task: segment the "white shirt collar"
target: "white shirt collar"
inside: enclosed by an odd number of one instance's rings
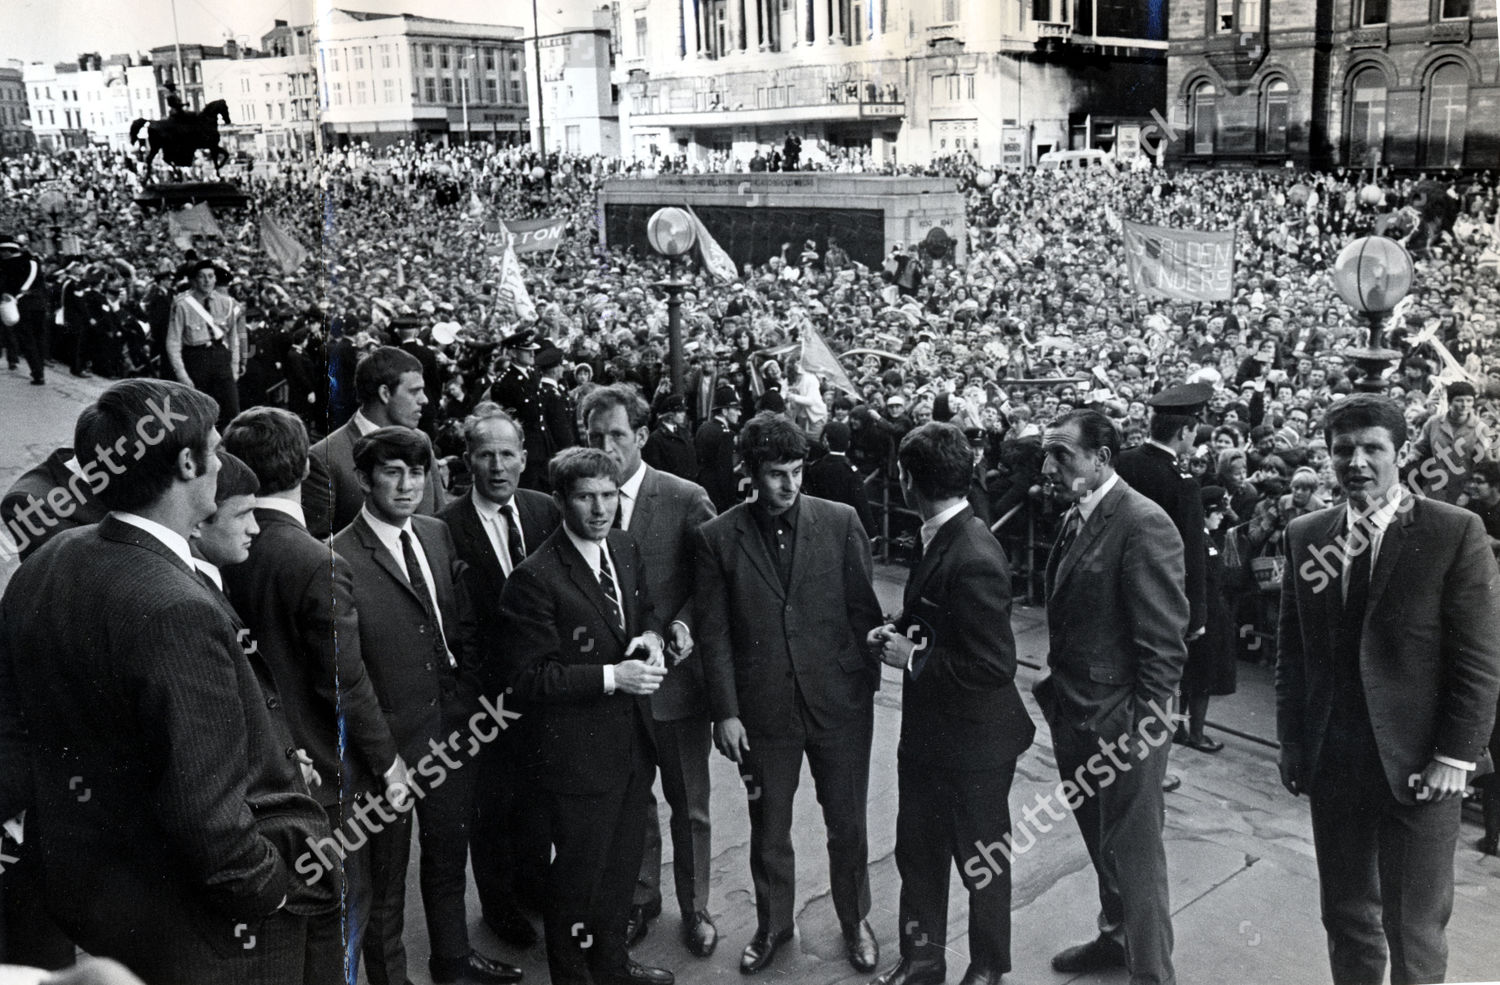
[[[367,416],[363,415],[362,410],[356,410],[352,418],[354,425],[360,436],[364,436],[378,429],[378,425],[371,421]]]
[[[194,557],[192,560],[196,570],[206,575],[222,593],[224,589],[222,575],[217,566],[203,559]]]
[[[1381,498],[1374,510],[1364,516],[1372,526],[1377,538],[1384,533],[1401,509],[1405,493],[1400,483],[1393,484],[1389,493]],[[1346,502],[1346,529],[1353,529],[1355,522],[1361,515],[1352,502]]]
[[[620,492],[633,500],[638,499],[640,488],[643,482],[646,471],[646,466],[643,460],[638,465],[636,470],[629,478],[624,480],[620,486]]]
[[[277,497],[257,497],[256,504],[256,509],[266,509],[281,512],[295,519],[301,526],[306,527],[305,512],[300,504],[289,500]]]
[[[969,505],[967,500],[963,500],[923,522],[919,532],[924,553],[929,548],[932,541],[943,526]]]
[[[1109,478],[1094,490],[1081,496],[1077,504],[1081,522],[1086,522],[1093,511],[1107,494],[1119,481],[1118,473],[1112,473]]]
[[[519,515],[514,494],[509,502],[503,506],[494,502],[481,494],[475,489],[471,489],[471,498],[476,510],[480,515],[482,519],[489,520],[496,518],[502,510],[517,510],[517,518]]]
[[[136,514],[122,511],[114,511],[110,515],[149,534],[171,550],[189,568],[195,567],[188,540],[180,534],[161,524]]]
[[[564,522],[562,526],[566,535],[588,564],[597,578],[600,568],[600,557],[606,544],[593,541],[577,536]],[[614,566],[611,562],[611,571]]]
[[[367,506],[362,506],[360,515],[364,518],[378,538],[391,552],[398,559],[403,559],[404,555],[400,543],[400,534],[412,530],[409,517],[401,527],[395,526],[374,515]]]

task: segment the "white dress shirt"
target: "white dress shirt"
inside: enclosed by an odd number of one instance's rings
[[[442,615],[436,592],[436,583],[420,540],[414,532],[409,517],[401,527],[394,526],[374,515],[366,506],[362,506],[361,514],[381,543],[392,555],[397,566],[410,583],[411,579],[405,563],[404,552],[400,538],[403,531],[409,535],[413,544],[413,551],[425,582],[432,610],[447,649],[450,666],[456,666],[456,661],[447,643],[447,634],[442,622]]]
[[[121,511],[113,511],[110,515],[147,533],[167,547],[190,569],[197,569],[187,539],[180,534],[157,522],[133,513]]]
[[[641,462],[634,473],[619,486],[620,497],[619,501],[621,529],[628,530],[638,501],[646,469],[645,463]]]
[[[1082,495],[1077,502],[1080,520],[1080,528],[1086,522],[1093,511],[1106,495],[1119,481],[1118,473],[1112,473],[1110,477],[1094,490]]]
[[[564,524],[563,529],[567,537],[589,566],[596,579],[600,578],[601,557],[607,557],[606,543],[593,541],[580,537]],[[603,689],[605,694],[614,694],[615,688],[614,665],[603,664]],[[622,619],[624,618],[623,599],[617,574],[618,568],[610,557],[609,562],[611,578],[616,587],[617,604],[620,606]]]
[[[929,519],[924,521],[919,531],[924,554],[929,548],[933,539],[944,525],[969,505],[968,500],[964,499]]]
[[[203,559],[193,557],[193,563],[196,570],[207,576],[222,593],[224,589],[222,575],[217,566]]]
[[[360,437],[365,436],[378,429],[378,426],[362,413],[362,410],[357,410],[351,419]]]
[[[306,528],[305,514],[300,503],[278,497],[257,497],[255,508],[272,510],[283,513],[293,518],[302,527]]]
[[[504,574],[509,577],[513,569],[509,546],[510,533],[502,512],[508,512],[514,517],[517,531],[521,531],[521,521],[515,496],[503,507],[486,498],[475,489],[471,493],[472,502]],[[521,550],[525,552],[524,532],[521,532]]]

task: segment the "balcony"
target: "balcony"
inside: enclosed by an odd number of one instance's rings
[[[896,84],[862,80],[828,79],[781,85],[772,73],[754,81],[751,87],[698,88],[698,80],[687,79],[654,81],[626,86],[633,103],[635,121],[643,125],[698,126],[754,125],[825,120],[851,120],[900,117],[905,115],[904,94]]]
[[[1044,42],[1066,43],[1071,40],[1073,33],[1073,24],[1064,22],[1034,22],[1036,38],[1039,43]]]

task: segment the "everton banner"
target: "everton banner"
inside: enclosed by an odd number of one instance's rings
[[[506,220],[502,226],[514,237],[512,248],[517,255],[547,250],[554,250],[561,244],[566,223],[566,217],[531,220]]]
[[[1134,289],[1143,295],[1190,301],[1230,300],[1232,296],[1234,261],[1234,235],[1233,231],[1207,232],[1151,226],[1123,220],[1122,229],[1129,272]]]

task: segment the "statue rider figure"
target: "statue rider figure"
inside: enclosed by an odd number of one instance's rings
[[[163,85],[167,92],[166,99],[169,109],[168,119],[179,126],[189,124],[192,114],[186,110],[182,99],[175,83],[169,82]]]

